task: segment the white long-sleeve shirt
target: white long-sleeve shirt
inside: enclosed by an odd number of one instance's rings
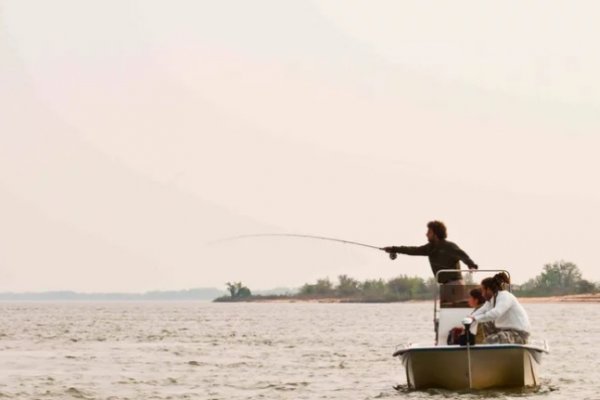
[[[483,322],[494,321],[496,327],[502,329],[516,329],[521,331],[530,332],[531,327],[527,313],[513,294],[505,290],[497,292],[495,307],[493,304],[493,299],[487,302],[481,307],[475,311],[472,315],[476,322]]]

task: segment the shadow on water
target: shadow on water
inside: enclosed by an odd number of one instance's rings
[[[548,381],[543,381],[540,386],[527,388],[509,388],[481,390],[457,390],[435,389],[420,390],[410,389],[406,384],[393,386],[397,394],[409,395],[411,397],[421,398],[420,393],[422,397],[447,398],[454,398],[458,396],[470,398],[501,398],[536,397],[540,395],[545,396],[560,389]]]

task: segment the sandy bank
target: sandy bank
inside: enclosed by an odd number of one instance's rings
[[[522,303],[600,303],[600,294],[583,294],[579,295],[552,296],[546,297],[519,297],[519,301]]]

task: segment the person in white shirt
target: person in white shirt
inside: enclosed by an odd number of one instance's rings
[[[481,283],[482,294],[487,300],[485,304],[470,315],[474,323],[494,322],[495,329],[486,336],[484,343],[488,344],[503,343],[526,344],[529,337],[531,328],[528,316],[524,309],[513,294],[504,289],[504,285],[510,283],[509,277],[503,272],[497,274],[493,277],[484,279]]]

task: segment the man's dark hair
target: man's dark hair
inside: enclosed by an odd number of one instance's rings
[[[510,284],[510,279],[508,275],[504,272],[500,272],[492,277],[485,278],[481,282],[482,287],[489,289],[496,295],[498,291],[503,290],[505,284]]]
[[[432,221],[427,224],[428,228],[432,230],[435,235],[440,239],[443,240],[447,238],[447,232],[446,227],[443,222],[439,221]]]
[[[475,289],[470,290],[469,295],[475,299],[476,299],[479,305],[481,305],[485,303],[486,301],[485,297],[482,294],[481,290],[477,288],[473,288]]]

